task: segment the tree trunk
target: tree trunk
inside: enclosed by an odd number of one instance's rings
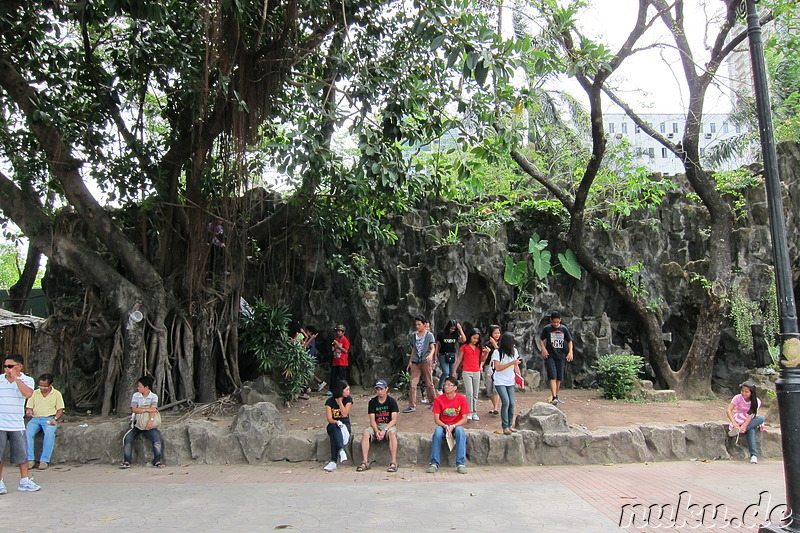
[[[39,249],[30,241],[28,248],[25,265],[18,281],[13,286],[9,288],[9,311],[16,313],[24,313],[32,287],[36,279],[40,267],[41,253]]]

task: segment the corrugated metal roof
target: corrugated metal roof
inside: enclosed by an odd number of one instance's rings
[[[45,322],[45,319],[36,316],[28,315],[22,315],[13,313],[4,309],[0,309],[0,328],[9,326],[20,325],[29,327],[35,330]]]

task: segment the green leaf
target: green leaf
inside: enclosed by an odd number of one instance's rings
[[[559,253],[558,258],[563,269],[571,276],[577,279],[581,279],[581,268],[576,256],[572,250],[568,249],[565,253]]]
[[[532,254],[534,270],[539,280],[543,280],[550,273],[551,267],[551,251],[536,249]]]

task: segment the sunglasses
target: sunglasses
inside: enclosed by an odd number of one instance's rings
[[[13,368],[19,364],[5,364],[4,367],[8,369]]]

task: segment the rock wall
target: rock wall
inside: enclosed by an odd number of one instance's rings
[[[324,257],[344,250],[315,246],[297,247],[314,275],[314,284],[291,286],[293,312],[306,324],[314,324],[323,332],[318,341],[324,361],[334,324],[345,323],[352,346],[350,381],[367,385],[380,377],[393,383],[406,364],[413,316],[421,312],[431,319],[433,332],[439,331],[450,317],[484,330],[493,322],[516,334],[529,368],[543,372],[536,341],[551,309],[560,309],[575,339],[575,362],[569,366],[565,386],[588,387],[596,385],[593,367],[599,357],[607,353],[626,351],[646,355],[631,313],[609,290],[585,274],[578,281],[558,269],[536,288],[529,311],[512,311],[513,288],[503,280],[504,259],[509,253],[520,261],[529,254],[512,251],[526,249],[529,236],[535,232],[550,241],[554,259],[564,248],[557,238],[563,229],[553,217],[519,210],[506,223],[496,224],[458,222],[460,205],[429,201],[393,221],[398,241],[362,252],[380,272],[381,285],[373,291],[359,291],[349,279],[326,270]],[[680,364],[692,340],[692,317],[700,303],[699,285],[690,280],[707,272],[708,212],[677,192],[668,194],[655,214],[635,213],[611,227],[592,227],[591,245],[597,255],[622,268],[641,262],[645,265],[638,280],[662,309],[665,318],[664,333],[672,363]],[[764,187],[746,190],[746,207],[735,232],[733,265],[738,285],[753,302],[763,299],[772,280],[770,236]],[[780,151],[786,218],[795,289],[800,286],[800,178],[800,148],[796,145],[782,145]],[[713,387],[719,392],[731,392],[746,376],[748,369],[757,366],[752,347],[740,347],[730,326],[725,329],[716,362]],[[687,187],[683,176],[661,178],[679,181],[680,187]]]
[[[697,423],[681,425],[664,425],[652,424],[629,428],[612,428],[589,431],[577,426],[568,426],[562,412],[548,404],[540,403],[517,418],[518,432],[508,436],[483,430],[467,430],[467,459],[471,465],[575,465],[678,460],[744,459],[748,457],[745,439],[736,440],[727,436],[727,425],[720,423]],[[169,465],[190,463],[207,464],[266,464],[276,461],[302,462],[309,461],[327,462],[331,453],[325,430],[286,431],[274,404],[264,402],[249,406],[242,406],[232,424],[228,426],[203,420],[190,419],[163,423],[162,430],[164,460]],[[60,426],[53,458],[53,463],[119,463],[122,459],[122,439],[127,429],[125,421],[110,421],[84,427],[69,424]],[[427,464],[430,457],[431,435],[399,432],[398,461],[401,467]],[[773,460],[781,457],[780,432],[771,428],[758,434],[760,457]],[[149,441],[141,436],[135,441],[134,464],[145,464],[153,459]],[[360,458],[361,428],[354,426],[353,437],[347,447],[348,458]],[[389,464],[388,446],[373,442],[370,456],[380,464]],[[442,453],[443,464],[454,466],[454,454]]]

